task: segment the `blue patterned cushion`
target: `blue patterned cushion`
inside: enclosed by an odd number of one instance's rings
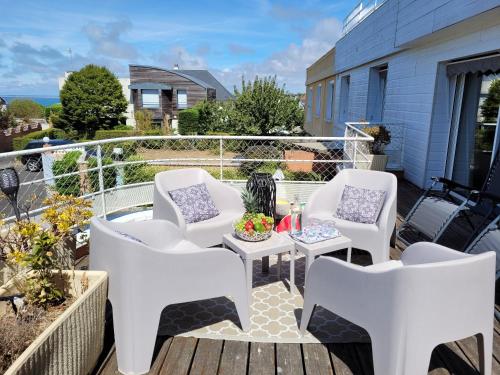
[[[370,224],[376,223],[377,220],[384,203],[386,192],[381,190],[373,190],[354,187],[346,184],[343,191],[342,197],[337,208],[336,214],[338,218],[354,222]]]
[[[169,191],[171,198],[180,209],[186,223],[194,223],[209,219],[219,215],[219,213],[211,197],[205,184],[200,184],[194,185],[187,187]]]

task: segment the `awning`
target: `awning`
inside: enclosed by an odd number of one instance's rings
[[[146,89],[167,90],[171,90],[172,86],[168,85],[168,84],[152,82],[141,82],[139,83],[134,83],[129,85],[129,89],[137,89],[141,90]]]
[[[500,72],[500,55],[497,54],[492,56],[468,59],[463,61],[452,62],[447,65],[447,74],[450,76],[461,74],[472,73],[477,73],[479,72],[485,74],[496,73]]]

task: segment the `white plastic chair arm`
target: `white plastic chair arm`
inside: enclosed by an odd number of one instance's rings
[[[426,242],[420,242],[411,245],[402,253],[401,260],[404,265],[413,265],[430,263],[454,260],[466,258],[472,255],[448,248],[434,243]]]
[[[186,224],[181,212],[179,208],[172,200],[168,194],[169,193],[164,191],[156,186],[155,185],[154,194],[154,200],[153,219],[160,219],[169,221],[173,223],[183,232],[185,232]]]
[[[224,183],[218,182],[216,189],[212,198],[216,204],[217,208],[224,210],[224,209],[233,210],[244,211],[243,203],[239,191],[232,187]]]

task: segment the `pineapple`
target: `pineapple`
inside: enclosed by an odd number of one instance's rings
[[[253,214],[254,214],[258,213],[258,209],[259,209],[256,195],[252,192],[244,188],[241,194],[241,198],[242,198],[246,213]]]

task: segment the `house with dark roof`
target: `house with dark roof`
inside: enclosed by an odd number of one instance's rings
[[[157,67],[138,65],[129,65],[130,79],[130,99],[135,111],[142,110],[148,110],[152,112],[154,122],[162,122],[165,118],[176,119],[179,111],[192,107],[200,101],[209,100],[225,101],[234,97],[208,70],[181,70],[177,66],[173,69],[166,69]]]

